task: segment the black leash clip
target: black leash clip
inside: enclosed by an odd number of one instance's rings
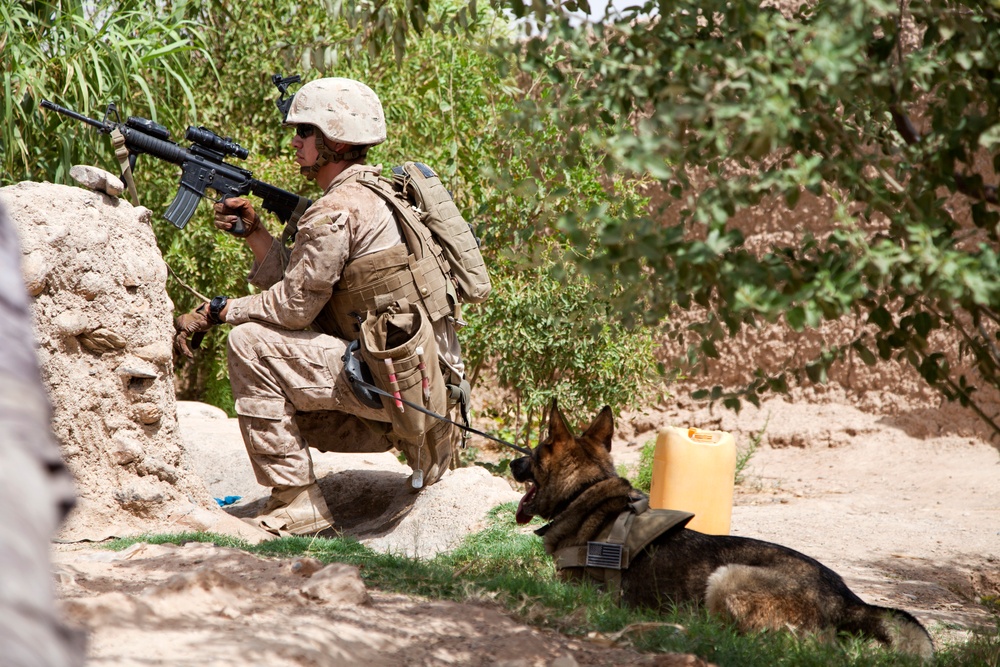
[[[348,378],[353,393],[365,406],[377,409],[383,409],[382,400],[367,387],[373,386],[373,378],[367,365],[354,354],[359,348],[359,340],[354,340],[348,346],[342,358],[345,373]]]

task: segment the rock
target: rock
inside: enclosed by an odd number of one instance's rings
[[[51,268],[41,254],[29,254],[22,258],[22,275],[29,295],[33,297],[38,296],[46,287],[48,283]]]
[[[172,348],[170,342],[165,341],[161,341],[139,347],[133,350],[134,355],[140,359],[155,364],[164,364],[172,360]],[[159,373],[155,376],[158,377]]]
[[[122,349],[126,346],[127,340],[121,335],[108,329],[102,328],[84,334],[79,337],[82,346],[91,351],[101,353]]]
[[[340,563],[335,563],[327,566],[313,575],[308,583],[299,589],[301,594],[308,599],[320,603],[338,606],[349,606],[366,605],[371,603],[371,599],[356,567]]]
[[[91,190],[104,193],[117,198],[124,192],[125,185],[120,178],[100,168],[87,165],[74,165],[70,171],[70,176],[82,186]]]
[[[171,484],[175,483],[180,476],[179,470],[175,467],[154,456],[147,456],[137,469],[142,474],[152,475],[163,481]]]
[[[143,447],[138,440],[138,437],[127,431],[117,431],[112,439],[111,459],[118,465],[127,465],[137,460],[141,460],[144,455]]]
[[[163,503],[165,499],[164,493],[158,486],[144,478],[138,478],[130,482],[127,487],[115,491],[114,497],[121,506],[134,514],[141,516],[147,515],[153,510],[155,506]]]
[[[307,557],[301,557],[289,561],[284,564],[288,571],[295,575],[303,577],[310,577],[327,566],[323,562],[315,558]]]
[[[158,423],[162,417],[162,409],[154,403],[144,402],[133,405],[133,413],[135,421],[147,425],[152,425]]]
[[[93,271],[89,271],[80,276],[75,288],[76,293],[82,296],[88,301],[92,301],[97,297],[108,292],[110,288],[109,277]]]
[[[74,310],[68,310],[57,315],[52,322],[57,332],[65,337],[72,336],[77,336],[88,330],[91,326],[90,320],[84,313]]]
[[[157,379],[160,375],[158,369],[150,363],[139,358],[133,357],[127,357],[115,370],[116,374],[127,382],[130,378],[151,379]]]

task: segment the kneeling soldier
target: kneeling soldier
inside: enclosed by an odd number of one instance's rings
[[[375,191],[358,180],[377,180],[382,168],[364,163],[369,148],[386,140],[386,128],[381,101],[367,85],[349,79],[324,78],[305,84],[292,99],[284,124],[297,129],[291,141],[301,173],[324,189],[324,195],[303,213],[291,249],[268,232],[247,200],[235,198],[216,204],[216,227],[230,233],[238,219],[255,259],[248,280],[262,292],[239,298],[218,297],[177,319],[181,338],[223,322],[234,325],[228,340],[229,373],[240,427],[258,482],[272,488],[271,498],[254,522],[275,533],[312,534],[331,527],[333,519],[317,483],[308,446],[324,451],[369,452],[401,448],[414,472],[414,486],[434,484],[450,467],[457,428],[446,422],[431,420],[423,437],[414,442],[393,434],[388,411],[368,406],[353,394],[342,361],[349,342],[358,338],[358,324],[377,306],[414,292],[412,267],[406,267],[407,248],[392,207]],[[430,315],[445,382],[459,383],[464,371],[453,318]],[[364,288],[391,274],[399,274],[388,293],[368,294]]]

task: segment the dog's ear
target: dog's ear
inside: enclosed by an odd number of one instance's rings
[[[604,406],[600,412],[584,432],[583,437],[594,441],[602,445],[610,452],[612,444],[612,437],[614,429],[614,422],[612,410],[609,406]]]
[[[556,445],[561,442],[572,441],[574,437],[572,432],[558,407],[556,400],[553,398],[550,415],[549,428],[549,441]]]

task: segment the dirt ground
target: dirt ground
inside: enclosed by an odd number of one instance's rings
[[[57,591],[68,620],[88,632],[91,665],[481,665],[571,667],[575,665],[699,664],[694,658],[637,655],[623,637],[563,637],[508,618],[486,597],[464,604],[423,600],[365,589],[356,571],[299,560],[266,560],[212,546],[138,547],[116,555],[88,541],[131,532],[246,531],[239,517],[254,513],[266,495],[252,475],[235,422],[200,404],[175,407],[170,342],[173,330],[164,286],[167,273],[149,227],[151,212],[98,193],[52,184],[21,183],[2,193],[21,236],[25,277],[33,302],[39,358],[55,410],[53,428],[76,479],[80,503],[53,550]],[[743,449],[758,435],[762,443],[750,458],[734,501],[732,533],[781,543],[815,557],[840,572],[859,596],[874,603],[905,608],[925,623],[939,644],[965,639],[973,627],[995,624],[1000,585],[1000,452],[964,412],[940,404],[916,373],[886,363],[869,371],[852,359],[831,371],[831,385],[849,387],[852,396],[814,389],[734,415],[679,401],[622,415],[613,453],[620,464],[634,469],[642,446],[667,424],[729,430]],[[316,455],[319,482],[342,531],[379,550],[425,557],[452,548],[467,534],[480,528],[489,507],[517,498],[520,492],[478,467],[456,470],[420,495],[406,490],[407,470],[389,453],[374,455]],[[702,386],[742,387],[757,366],[774,371],[799,367],[822,348],[855,339],[869,322],[828,323],[804,339],[779,326],[745,331],[712,362]],[[748,247],[766,247],[783,235],[789,224],[816,234],[830,222],[823,201],[789,216],[779,205],[738,223],[749,229]],[[212,497],[240,496],[226,513],[212,508]],[[983,403],[991,414],[1000,414],[1000,397],[991,394]],[[664,349],[664,358],[674,358],[684,350]],[[501,454],[478,442],[495,461]],[[486,397],[498,406],[504,397]]]
[[[847,405],[794,403],[777,400],[739,414],[655,408],[624,416],[614,450],[619,464],[636,465],[640,448],[665,424],[732,429],[744,447],[753,433],[762,436],[737,488],[731,532],[776,541],[814,556],[839,571],[859,595],[872,603],[907,608],[927,626],[938,644],[963,640],[974,626],[992,625],[996,618],[979,600],[1000,596],[1000,451],[980,438],[954,434],[911,436],[899,418],[867,414]],[[90,631],[90,665],[461,665],[548,666],[644,664],[702,664],[690,656],[641,656],[628,647],[627,637],[566,637],[525,625],[506,616],[486,598],[465,604],[424,600],[365,589],[355,570],[337,566],[322,570],[310,560],[263,560],[240,552],[194,544],[183,547],[137,546],[119,555],[80,543],[55,547],[58,592],[68,619]],[[233,420],[182,404],[178,419],[195,467],[213,495],[244,495],[232,513],[246,512],[264,493],[250,479]],[[360,529],[361,521],[352,511],[351,493],[370,499],[393,494],[406,475],[392,472],[393,458],[386,453],[385,469],[352,492],[337,484],[339,466],[360,466],[357,455],[344,461],[316,457],[325,492],[347,523]],[[443,524],[460,511],[439,511],[424,520]],[[438,509],[458,506],[447,492],[434,503]],[[475,493],[456,486],[454,494]]]

